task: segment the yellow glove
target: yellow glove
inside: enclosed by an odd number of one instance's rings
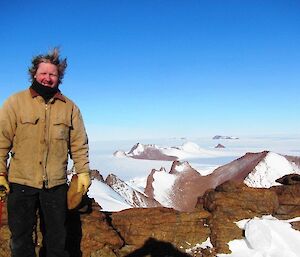
[[[90,173],[84,172],[86,173],[83,173],[77,174],[78,178],[78,192],[82,192],[83,195],[86,194],[91,183]]]
[[[8,182],[5,176],[0,176],[0,186],[4,186],[6,189],[6,193],[9,193],[10,190]]]

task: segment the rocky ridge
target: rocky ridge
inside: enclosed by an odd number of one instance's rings
[[[197,197],[202,196],[207,190],[215,188],[226,181],[230,180],[238,182],[244,182],[251,187],[270,187],[277,184],[275,180],[286,174],[295,173],[300,174],[300,169],[296,162],[297,156],[292,160],[275,153],[267,151],[256,153],[248,153],[241,157],[231,162],[216,169],[209,175],[203,176],[186,162],[174,161],[169,173],[163,169],[159,170],[152,170],[148,178],[145,192],[150,198],[154,198],[164,206],[168,206],[180,211],[192,211],[197,201]],[[157,181],[164,177],[167,177],[168,181],[173,181],[169,187],[165,186],[163,197],[158,195],[161,190],[161,184],[158,191]]]
[[[248,186],[262,188],[269,187],[279,184],[275,180],[287,174],[295,173],[300,174],[299,157],[289,157],[267,151],[255,153],[248,153],[241,157],[225,165],[218,167],[211,173],[207,175],[201,175],[201,171],[196,171],[187,161],[174,161],[169,171],[164,168],[157,170],[153,169],[148,176],[144,187],[135,186],[134,183],[123,181],[111,173],[104,181],[101,175],[97,174],[96,170],[93,171],[93,179],[99,181],[98,186],[92,185],[94,190],[99,188],[100,184],[107,187],[117,195],[119,200],[125,203],[118,209],[112,209],[108,211],[117,211],[132,207],[156,207],[161,206],[175,209],[179,211],[192,211],[197,202],[197,198],[203,195],[207,190],[212,189],[229,180],[246,183]],[[95,195],[92,195],[100,205],[102,200]],[[106,192],[101,192],[102,195]]]
[[[172,256],[185,256],[212,257],[219,253],[230,253],[227,243],[232,240],[243,238],[244,231],[237,227],[234,222],[243,219],[257,217],[270,214],[280,219],[288,219],[300,216],[300,176],[296,174],[291,174],[283,177],[278,180],[282,185],[265,188],[251,188],[240,182],[228,181],[216,187],[205,192],[203,196],[198,198],[197,204],[192,212],[182,212],[169,208],[162,207],[152,208],[134,208],[112,213],[101,212],[99,206],[93,200],[85,198],[80,208],[69,213],[68,224],[69,235],[68,240],[68,247],[73,256],[113,257]],[[0,230],[0,257],[9,256],[9,234],[5,208],[3,208],[2,223]],[[208,238],[209,237],[213,247],[203,249],[198,245]],[[41,233],[37,230],[37,251],[41,246]],[[292,224],[295,229],[300,229],[300,221]]]

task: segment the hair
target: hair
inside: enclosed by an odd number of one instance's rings
[[[50,63],[56,65],[58,70],[58,84],[60,84],[61,83],[65,73],[65,70],[67,66],[67,58],[61,59],[60,58],[59,53],[59,49],[60,48],[56,47],[54,49],[47,54],[43,55],[44,54],[38,55],[33,57],[32,61],[32,65],[29,69],[30,80],[33,81],[40,63]]]

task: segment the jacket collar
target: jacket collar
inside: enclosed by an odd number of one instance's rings
[[[66,100],[64,96],[59,92],[57,92],[53,97],[53,99],[58,99],[64,102],[66,102]],[[30,91],[31,97],[34,98],[38,96],[40,96],[35,90],[30,87],[29,89]]]

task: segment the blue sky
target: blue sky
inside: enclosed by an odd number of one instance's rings
[[[179,0],[155,0],[117,1],[113,0],[65,1],[29,1],[13,0],[0,2],[0,44],[1,52],[0,73],[0,105],[10,95],[29,86],[27,70],[34,55],[47,52],[55,46],[60,46],[63,57],[67,57],[69,65],[61,89],[63,93],[75,101],[82,111],[89,135],[90,140],[117,139],[133,139],[157,137],[198,137],[222,134],[235,136],[256,135],[288,135],[299,134],[300,86],[300,2],[296,0],[269,1],[227,0],[209,1]]]

